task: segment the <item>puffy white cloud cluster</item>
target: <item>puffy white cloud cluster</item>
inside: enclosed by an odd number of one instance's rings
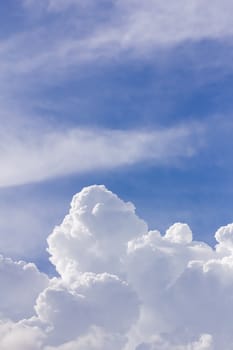
[[[103,186],[91,186],[84,189],[73,197],[70,210],[60,225],[56,227],[48,238],[48,249],[59,276],[50,278],[38,271],[35,265],[22,262],[17,262],[1,257],[0,262],[1,294],[0,303],[0,348],[4,350],[166,350],[204,350],[233,349],[233,224],[222,227],[216,233],[217,244],[214,249],[203,242],[193,241],[191,230],[187,224],[177,223],[171,226],[163,236],[157,231],[149,231],[146,223],[137,216],[133,204],[124,202]]]
[[[57,270],[64,280],[75,278],[78,273],[87,272],[103,273],[106,272],[117,274],[125,268],[125,263],[122,258],[126,256],[127,252],[127,242],[138,236],[145,234],[148,230],[146,223],[135,215],[135,209],[132,203],[125,203],[103,186],[93,186],[95,187],[84,188],[80,193],[73,197],[69,214],[64,219],[63,223],[55,228],[53,232],[48,238],[49,251],[52,263],[56,266]]]

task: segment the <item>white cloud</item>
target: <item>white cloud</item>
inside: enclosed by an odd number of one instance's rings
[[[35,265],[31,263],[27,265],[24,261],[15,262],[8,258],[0,257],[0,279],[1,283],[0,296],[0,313],[1,319],[22,320],[20,319],[31,317],[34,313],[34,307],[36,299],[41,291],[48,285],[48,279],[46,275],[39,272]]]
[[[103,1],[99,1],[97,6],[95,1],[91,0],[85,2],[85,6],[80,0],[44,0],[42,2],[45,10],[50,11],[63,11],[70,7],[74,10],[76,5],[78,12],[81,8],[85,10],[84,15],[88,17],[91,6],[98,10],[93,20],[96,25],[96,29],[87,39],[86,45],[89,41],[93,43],[100,44],[99,48],[106,49],[107,44],[112,47],[112,43],[119,49],[123,49],[127,47],[140,49],[140,47],[162,45],[172,44],[187,40],[200,40],[204,38],[220,38],[226,36],[232,35],[231,18],[230,13],[232,9],[232,4],[229,0],[225,0],[220,3],[217,1],[212,1],[211,6],[207,0],[192,0],[188,2],[182,0],[175,2],[170,1],[164,2],[160,0],[151,0],[146,2],[142,2],[138,0],[128,0],[110,1],[108,5]],[[98,16],[102,16],[105,12],[110,13],[109,20],[104,24],[99,25]],[[38,8],[38,3],[34,0],[25,2],[29,7]],[[103,31],[107,27],[109,31]]]
[[[52,328],[48,336],[48,343],[58,345],[86,334],[91,326],[98,326],[105,330],[106,332],[125,335],[138,316],[138,300],[136,295],[128,285],[116,276],[105,273],[103,274],[83,273],[78,280],[67,287],[55,283],[49,288],[40,294],[35,307],[40,320],[51,325]]]
[[[5,291],[0,304],[0,347],[5,350],[20,349],[53,350],[173,350],[205,350],[232,349],[233,339],[232,313],[233,271],[232,224],[219,229],[216,234],[217,244],[215,249],[202,242],[192,241],[192,233],[187,224],[177,223],[170,227],[163,236],[157,231],[148,231],[146,223],[137,217],[132,203],[125,203],[103,186],[93,186],[84,189],[72,199],[70,212],[63,221],[48,238],[49,248],[53,262],[61,275],[46,282],[47,278],[39,273],[34,266],[2,258],[1,279],[1,290]],[[42,284],[39,288],[35,287],[42,279]],[[13,300],[13,292],[18,297]],[[15,316],[20,307],[20,312]],[[34,286],[36,291],[32,293]]]
[[[159,337],[152,343],[144,343],[140,345],[135,349],[138,350],[211,350],[213,349],[212,336],[208,334],[204,334],[200,336],[200,338],[196,341],[194,341],[190,343],[179,345],[175,345]]]
[[[206,0],[172,1],[153,0],[145,2],[137,0],[125,0],[105,2],[101,1],[95,2],[91,0],[83,2],[72,0],[44,0],[39,2],[34,0],[22,1],[26,7],[31,9],[28,14],[32,21],[32,29],[16,35],[1,43],[0,59],[1,67],[0,73],[2,77],[11,77],[17,75],[28,74],[34,77],[43,75],[43,80],[48,82],[67,72],[68,69],[81,63],[101,61],[123,60],[128,57],[146,58],[149,54],[158,55],[158,50],[162,48],[170,48],[189,41],[200,41],[204,39],[222,40],[231,40],[233,32],[231,22],[232,2],[225,0],[220,2],[216,0],[210,3]],[[40,13],[41,17],[33,22],[33,15]],[[51,19],[51,15],[54,11],[56,15]],[[66,12],[70,7],[72,11]],[[50,17],[46,18],[47,12]]]
[[[14,323],[11,321],[0,321],[0,344],[1,350],[41,350],[44,337],[43,332],[37,327],[33,327],[26,325],[23,321],[18,323]]]
[[[131,165],[145,161],[150,161],[157,165],[165,164],[175,162],[183,157],[191,157],[199,148],[201,143],[201,139],[196,138],[201,136],[201,129],[199,126],[192,125],[177,127],[155,131],[132,130],[126,131],[101,129],[97,130],[81,129],[73,129],[65,131],[41,131],[36,129],[18,130],[8,133],[3,129],[0,136],[0,161],[1,165],[0,180],[0,187],[23,184],[48,179],[53,177],[76,173],[78,174],[95,170],[110,169],[123,166]]]
[[[218,249],[222,249],[223,248],[233,250],[233,224],[229,224],[229,225],[219,228],[216,233],[215,236],[216,239],[219,244],[218,245]]]
[[[110,334],[98,327],[91,327],[90,331],[85,335],[80,337],[76,340],[69,342],[57,347],[53,347],[49,346],[44,349],[46,350],[87,350],[85,349],[92,350],[118,350],[123,348],[126,341],[125,337],[119,334]]]
[[[94,187],[84,189],[72,199],[70,212],[64,219],[63,223],[59,226],[55,228],[53,232],[48,238],[49,251],[51,255],[51,261],[56,265],[58,272],[62,275],[64,280],[70,280],[80,272],[86,271],[100,273],[108,272],[119,273],[122,267],[119,257],[126,251],[126,242],[136,236],[141,235],[148,231],[146,223],[135,215],[135,207],[130,203],[123,203],[117,196],[106,190],[104,186],[92,186]]]
[[[166,232],[164,238],[172,242],[177,243],[181,243],[185,244],[186,243],[190,243],[192,240],[192,233],[188,225],[186,224],[179,223],[172,225]]]

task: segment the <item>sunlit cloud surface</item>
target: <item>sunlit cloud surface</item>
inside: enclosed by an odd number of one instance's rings
[[[233,224],[222,227],[216,232],[216,247],[213,248],[203,242],[193,241],[192,232],[186,223],[175,223],[163,234],[156,230],[148,231],[147,223],[136,215],[134,205],[121,199],[103,186],[95,186],[85,188],[73,197],[70,210],[60,225],[56,226],[48,238],[48,248],[50,258],[58,273],[57,277],[50,278],[38,270],[34,264],[14,261],[8,258],[1,257],[1,295],[0,312],[1,317],[0,330],[0,341],[1,349],[8,350],[34,349],[47,350],[91,350],[116,349],[120,350],[191,349],[195,350],[220,349],[231,349],[233,341],[231,317],[232,313],[233,271]]]

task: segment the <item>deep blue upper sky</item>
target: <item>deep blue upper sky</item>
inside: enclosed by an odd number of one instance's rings
[[[139,16],[141,11],[150,12],[148,8],[136,10],[137,1],[116,6],[114,2],[100,1],[99,5],[91,1],[85,6],[81,6],[79,1],[71,1],[70,7],[60,0],[56,8],[53,1],[43,0],[39,5],[34,1],[11,1],[0,3],[1,39],[0,61],[1,93],[0,100],[1,106],[2,136],[0,157],[3,178],[9,176],[7,172],[8,166],[12,180],[8,183],[4,180],[0,190],[0,209],[2,213],[0,221],[0,250],[3,254],[35,260],[44,260],[45,239],[55,225],[61,221],[67,211],[72,195],[91,183],[104,184],[123,199],[134,203],[138,214],[148,222],[150,228],[157,228],[164,232],[168,226],[177,221],[186,222],[191,226],[195,238],[214,244],[213,234],[218,227],[233,221],[232,185],[233,181],[232,146],[233,119],[232,38],[226,15],[219,29],[215,17],[200,19],[200,33],[196,33],[189,21],[181,28],[172,22],[165,8],[163,14],[164,23],[156,24],[156,16],[153,23],[149,15],[145,20],[145,33],[137,28],[137,20],[132,26],[127,16]],[[132,130],[145,133],[184,126],[192,129],[192,125],[197,125],[202,129],[201,133],[193,136],[195,144],[199,145],[192,156],[179,156],[164,163],[144,155],[130,165],[124,164],[90,169],[80,173],[76,166],[63,174],[55,170],[53,175],[44,175],[37,181],[33,170],[28,166],[37,160],[24,151],[24,136],[36,139],[38,163],[47,155],[43,145],[43,136],[46,131],[60,134],[66,131],[82,129],[93,130],[124,131],[127,138],[127,132]],[[26,178],[17,178],[19,163],[15,162],[20,156],[23,160],[22,167],[29,167]],[[173,14],[179,22],[183,15],[178,7]],[[90,156],[85,141],[79,147],[85,149],[85,157]],[[161,25],[174,27],[172,32],[165,32]],[[151,12],[155,11],[156,2],[151,1]],[[20,148],[14,139],[20,140],[22,152],[18,154]],[[125,35],[134,31],[137,35],[128,36],[126,41]],[[10,160],[5,156],[9,150]],[[146,36],[149,27],[151,36]],[[190,13],[196,21],[197,15]],[[80,161],[73,157],[73,163]]]

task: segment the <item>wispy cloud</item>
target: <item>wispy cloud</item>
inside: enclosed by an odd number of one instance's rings
[[[172,164],[179,159],[183,157],[190,157],[198,150],[201,144],[201,129],[199,126],[191,125],[189,126],[182,126],[154,131],[131,130],[83,129],[53,130],[39,131],[35,129],[21,130],[14,131],[10,134],[2,132],[0,143],[0,160],[1,164],[0,183],[1,187],[28,183],[47,179],[68,174],[88,172],[95,170],[102,170],[131,165],[141,162],[150,161],[157,165],[166,164],[170,162]]]
[[[42,87],[57,86],[61,80],[70,78],[71,74],[77,78],[86,72],[83,68],[83,64],[88,64],[93,73],[99,62],[101,65],[124,62],[130,58],[145,59],[152,57],[158,60],[163,49],[162,61],[165,53],[168,48],[171,62],[173,55],[171,49],[188,42],[199,41],[206,39],[228,40],[229,43],[233,32],[230,15],[233,5],[226,0],[222,2],[212,2],[211,6],[205,1],[191,1],[167,2],[157,1],[141,2],[137,0],[117,1],[109,1],[108,6],[104,0],[96,2],[89,0],[84,4],[79,1],[52,1],[46,0],[40,1],[29,0],[21,2],[21,15],[25,22],[24,29],[15,27],[15,31],[0,41],[0,85],[1,93],[0,98],[1,114],[0,119],[7,119],[2,111],[6,110],[7,114],[12,114],[12,108],[17,109],[19,103],[22,114],[31,107],[30,103],[40,100],[38,93]],[[227,52],[213,61],[208,59],[208,65],[219,65],[226,66],[226,60],[233,61]],[[195,65],[195,58],[190,60],[191,64]],[[201,64],[203,67],[205,60],[202,56]]]
[[[14,35],[6,42],[1,43],[0,59],[5,72],[29,73],[38,70],[48,73],[54,72],[58,73],[59,68],[63,70],[81,63],[92,62],[98,60],[122,59],[130,56],[143,57],[153,52],[156,54],[160,48],[169,48],[187,41],[197,41],[205,39],[223,39],[231,37],[233,33],[231,22],[231,16],[233,4],[226,0],[219,2],[215,1],[210,4],[206,1],[188,1],[183,0],[178,2],[155,0],[146,2],[136,0],[118,1],[113,1],[103,7],[103,2],[97,2],[89,1],[84,5],[79,1],[72,0],[68,1],[58,1],[46,0],[39,2],[32,0],[22,2],[31,10],[23,14],[33,18],[34,13],[40,13],[39,19],[31,22],[31,27],[20,34]],[[67,13],[68,8],[72,10]]]
[[[233,31],[232,29],[230,12],[233,6],[231,2],[227,0],[221,2],[213,1],[210,7],[209,1],[193,0],[187,2],[183,0],[177,2],[167,1],[166,3],[160,0],[154,0],[143,2],[136,0],[127,0],[109,1],[108,4],[104,1],[96,2],[92,0],[87,1],[84,5],[80,0],[54,0],[44,0],[39,3],[34,0],[27,0],[23,2],[26,6],[35,10],[41,7],[46,12],[63,12],[69,8],[76,9],[89,18],[91,9],[97,10],[96,15],[91,19],[95,24],[99,24],[99,17],[103,18],[105,13],[111,14],[106,22],[97,28],[107,27],[112,30],[105,32],[101,32],[107,37],[114,39],[120,43],[125,44],[141,45],[146,42],[154,44],[161,44],[172,43],[190,39],[191,40],[207,38],[214,38],[232,35]]]

